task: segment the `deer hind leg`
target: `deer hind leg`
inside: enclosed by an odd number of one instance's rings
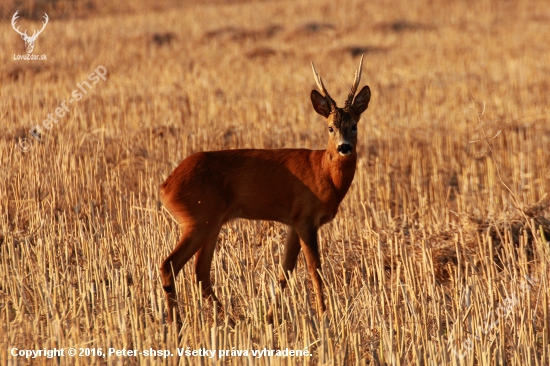
[[[220,225],[217,230],[207,225],[203,225],[199,226],[195,224],[188,224],[182,230],[182,234],[176,246],[172,252],[163,262],[160,269],[161,273],[162,283],[165,292],[168,311],[168,323],[175,321],[180,325],[179,313],[177,309],[177,298],[175,288],[175,278],[184,266],[191,258],[199,250],[209,243],[208,239],[213,236],[217,237]],[[174,310],[176,318],[172,318]]]
[[[210,277],[211,267],[214,252],[215,252],[216,245],[220,229],[213,231],[211,236],[206,240],[205,244],[197,253],[195,257],[195,270],[197,283],[202,282],[202,296],[206,299],[216,304],[217,309],[220,314],[223,314],[223,309],[213,290]]]
[[[293,226],[288,235],[285,246],[283,260],[281,264],[282,269],[279,274],[279,284],[281,293],[285,288],[287,284],[287,278],[288,272],[292,272],[296,266],[298,255],[301,249],[300,244],[300,240],[296,230]],[[271,305],[266,316],[268,323],[272,324],[273,320],[274,304]]]
[[[309,273],[313,283],[316,294],[317,311],[319,316],[320,316],[324,313],[326,309],[323,298],[323,288],[320,274],[321,266],[317,237],[317,228],[309,227],[311,228],[303,229],[298,228],[298,234],[300,238],[300,244],[305,256]]]

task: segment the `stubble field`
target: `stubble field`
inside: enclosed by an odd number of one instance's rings
[[[448,365],[546,365],[550,362],[549,263],[550,115],[547,96],[550,92],[550,9],[546,1],[458,1],[405,3],[387,0],[374,4],[357,1],[279,1],[191,2],[176,6],[164,1],[145,0],[121,7],[100,0],[87,2],[31,2],[19,9],[21,29],[39,27],[42,14],[48,11],[49,23],[37,40],[34,54],[47,54],[47,61],[14,60],[13,54],[25,54],[22,41],[9,24],[16,5],[8,1],[0,9],[0,234],[0,365],[14,364],[357,365]],[[277,223],[235,221],[223,227],[212,264],[213,289],[236,325],[231,328],[227,317],[216,316],[212,305],[202,301],[190,262],[176,280],[184,326],[180,332],[166,325],[166,311],[158,267],[175,245],[179,232],[176,224],[159,202],[158,187],[185,157],[197,151],[243,148],[325,148],[327,134],[323,119],[312,109],[308,94],[315,86],[309,62],[314,61],[331,95],[342,106],[362,52],[365,56],[362,81],[372,89],[372,100],[359,125],[359,157],[355,179],[334,221],[319,231],[327,314],[317,318],[312,289],[302,254],[284,294],[274,291],[287,228]],[[27,360],[14,352],[64,348],[65,356]],[[42,122],[64,102],[69,111],[48,129]],[[215,358],[177,356],[178,351],[214,350]],[[77,102],[67,102],[86,80],[91,85]],[[108,355],[109,349],[142,351],[138,356]],[[276,302],[275,325],[266,324],[265,312]],[[145,356],[148,350],[169,350],[174,357]],[[307,356],[276,356],[285,349],[306,352]],[[94,85],[88,75],[100,72],[107,71]],[[36,124],[40,126],[39,141],[28,131]],[[70,347],[78,351],[76,358],[66,355]]]

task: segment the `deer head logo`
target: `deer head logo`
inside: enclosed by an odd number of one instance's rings
[[[16,11],[12,18],[11,24],[15,31],[20,34],[25,43],[26,52],[29,54],[33,52],[34,46],[37,38],[47,25],[49,19],[46,13],[43,18],[45,19],[42,29],[38,31],[34,29],[33,35],[28,37],[26,29],[24,32],[19,31],[19,25],[16,29],[16,21],[19,17],[18,15],[18,11]]]

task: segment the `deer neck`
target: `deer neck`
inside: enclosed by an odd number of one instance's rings
[[[343,156],[337,152],[336,147],[332,144],[329,145],[325,151],[323,164],[324,166],[325,174],[330,177],[331,180],[337,194],[339,203],[344,198],[353,180],[356,168],[357,155],[355,147],[349,155]]]

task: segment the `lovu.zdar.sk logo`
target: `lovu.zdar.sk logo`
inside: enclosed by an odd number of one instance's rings
[[[49,20],[48,16],[45,12],[44,18],[45,20],[41,29],[39,30],[35,29],[32,35],[30,37],[27,33],[27,29],[23,32],[19,31],[19,26],[16,26],[16,21],[19,17],[18,15],[18,11],[16,11],[12,18],[11,24],[14,30],[20,35],[24,42],[25,47],[27,54],[25,55],[14,55],[14,60],[46,60],[46,55],[33,55],[32,53],[34,49],[35,43],[38,37],[42,32],[45,28]]]

